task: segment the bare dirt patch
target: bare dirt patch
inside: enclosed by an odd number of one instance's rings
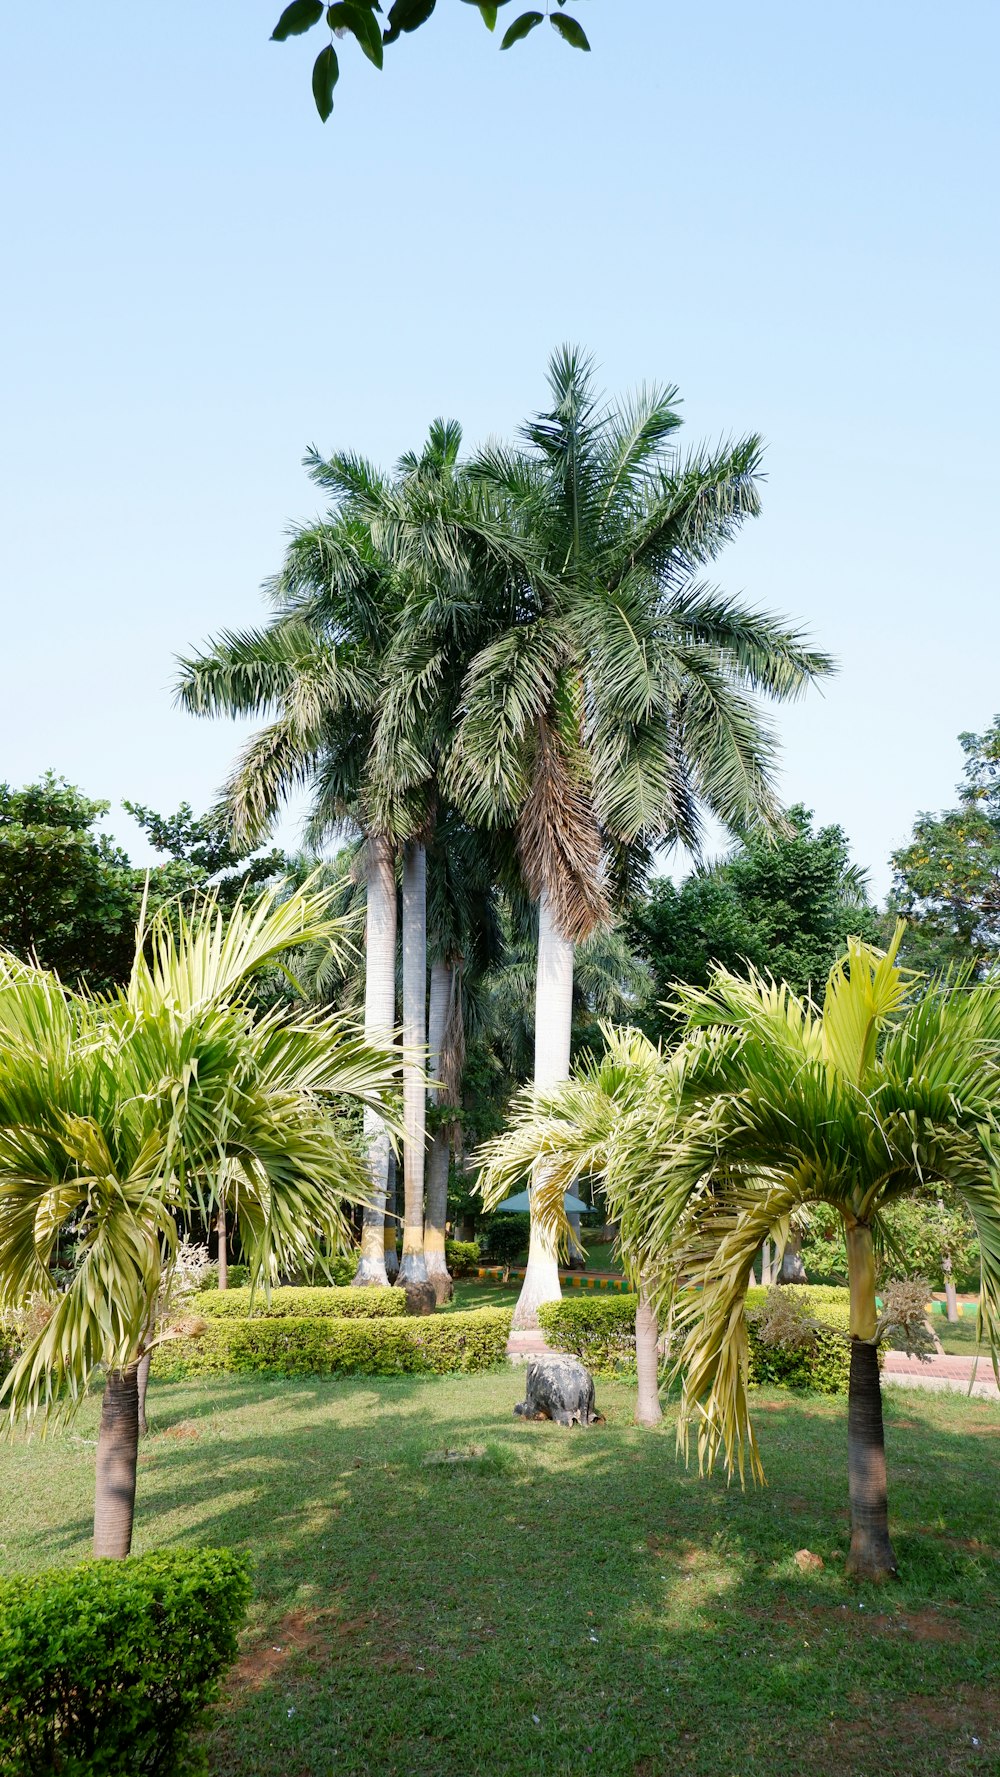
[[[303,1657],[316,1658],[328,1657],[337,1643],[358,1633],[368,1626],[369,1619],[365,1616],[348,1619],[338,1616],[336,1610],[300,1610],[289,1611],[264,1640],[243,1652],[229,1675],[226,1688],[236,1694],[261,1688]]]
[[[894,1699],[888,1710],[880,1698],[852,1698],[859,1706],[858,1718],[831,1721],[816,1745],[816,1770],[835,1770],[844,1777],[877,1777],[878,1770],[910,1768],[914,1771],[934,1769],[935,1773],[957,1773],[978,1768],[996,1769],[996,1756],[1000,1746],[1000,1691],[985,1687],[961,1686],[950,1696],[913,1695]],[[877,1719],[881,1724],[878,1736],[873,1735],[872,1723]],[[927,1762],[929,1753],[936,1758],[932,1768]]]

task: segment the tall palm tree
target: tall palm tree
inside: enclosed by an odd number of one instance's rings
[[[569,1073],[574,946],[607,919],[613,892],[640,879],[656,846],[679,840],[696,851],[705,809],[737,833],[781,822],[773,787],[774,744],[756,700],[796,697],[832,664],[780,621],[752,611],[699,579],[700,572],[759,506],[761,443],[755,435],[720,449],[678,454],[671,441],[680,424],[674,388],[650,387],[610,408],[600,404],[589,362],[575,349],[555,355],[548,371],[553,405],[523,428],[523,448],[490,447],[468,466],[496,508],[495,529],[521,541],[519,559],[511,555],[509,621],[471,664],[446,778],[448,791],[474,822],[511,824],[517,833],[525,881],[538,904],[539,940],[535,1000],[535,1084],[543,1091]],[[514,1326],[535,1325],[539,1303],[560,1295],[555,1247],[540,1226],[533,1225],[527,1271]]]
[[[317,846],[332,836],[360,833],[365,843],[358,863],[366,886],[365,983],[365,1033],[373,1041],[387,1041],[395,1027],[396,933],[396,841],[391,810],[369,770],[383,680],[380,671],[400,608],[400,592],[365,527],[348,513],[294,531],[280,572],[265,588],[276,613],[261,629],[219,635],[203,652],[181,660],[177,699],[192,713],[205,716],[270,716],[271,721],[248,742],[225,788],[224,801],[234,830],[247,844],[264,838],[286,798],[304,785],[312,791],[308,838]],[[390,1148],[388,1131],[376,1110],[368,1109],[365,1120],[373,1195],[365,1210],[356,1283],[387,1286],[383,1234]],[[375,473],[362,464],[357,475]],[[314,479],[321,479],[311,456]]]
[[[338,924],[327,917],[322,898],[306,889],[279,903],[273,894],[225,915],[211,896],[169,921],[164,911],[139,938],[128,988],[102,1000],[68,992],[53,975],[0,954],[0,1310],[42,1298],[49,1315],[0,1388],[9,1423],[75,1410],[98,1366],[106,1371],[97,1456],[94,1550],[96,1556],[125,1556],[131,1544],[138,1441],[138,1375],[186,1219],[209,1216],[224,1190],[255,1279],[265,1285],[311,1258],[317,1244],[336,1249],[347,1235],[342,1205],[365,1198],[368,1182],[346,1139],[333,1097],[349,1095],[380,1111],[396,1065],[394,1051],[366,1043],[329,1012],[258,1013],[249,1000],[252,978],[291,948],[313,941],[339,942]],[[74,1242],[73,1274],[62,1292],[53,1283],[52,1266],[60,1242],[70,1232]]]
[[[743,1310],[754,1255],[766,1237],[784,1244],[792,1215],[816,1202],[832,1205],[843,1221],[848,1258],[851,1351],[848,1422],[851,1541],[848,1571],[879,1580],[897,1572],[889,1528],[878,1344],[890,1329],[876,1302],[876,1249],[884,1237],[883,1211],[930,1184],[951,1184],[975,1222],[982,1254],[978,1331],[1000,1376],[1000,989],[961,977],[936,981],[917,996],[895,961],[902,926],[885,954],[856,939],[830,973],[821,1008],[752,973],[748,980],[719,969],[706,989],[678,988],[678,1006],[688,1032],[668,1056],[619,1050],[617,1074],[610,1068],[603,1096],[586,1080],[521,1109],[515,1133],[487,1156],[486,1187],[491,1196],[503,1191],[505,1169],[531,1149],[548,1157],[538,1212],[558,1228],[564,1180],[581,1168],[601,1171],[610,1205],[623,1216],[622,1238],[633,1268],[655,1279],[654,1306],[671,1317],[679,1345],[682,1437],[695,1427],[701,1464],[710,1468],[721,1453],[729,1470],[762,1474],[747,1397],[747,1341]]]

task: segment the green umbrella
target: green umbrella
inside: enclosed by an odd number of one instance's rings
[[[530,1208],[528,1191],[526,1190],[505,1200],[496,1206],[495,1213],[507,1213],[528,1214]],[[592,1213],[593,1206],[581,1200],[568,1191],[564,1195],[564,1208],[567,1213]]]

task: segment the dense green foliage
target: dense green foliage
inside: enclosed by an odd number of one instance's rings
[[[983,734],[963,733],[959,738],[965,757],[963,779],[958,788],[958,806],[939,814],[922,813],[917,819],[910,844],[893,853],[894,880],[891,903],[909,922],[903,953],[907,963],[932,971],[959,964],[972,964],[980,975],[997,960],[1000,949],[1000,715]]]
[[[799,1307],[809,1322],[817,1323],[801,1344],[764,1340],[760,1334],[760,1321],[770,1291],[754,1287],[747,1292],[746,1309],[749,1349],[749,1380],[756,1385],[778,1385],[822,1394],[847,1395],[850,1369],[849,1321],[849,1290],[818,1286],[781,1286],[782,1297]]]
[[[396,1318],[405,1316],[407,1309],[405,1291],[398,1289],[336,1287],[305,1287],[283,1286],[272,1289],[267,1295],[263,1289],[230,1288],[223,1292],[216,1290],[199,1293],[197,1304],[198,1311],[216,1320],[307,1318]]]
[[[251,1589],[247,1557],[225,1548],[151,1553],[125,1563],[105,1561],[0,1581],[0,1767],[7,1777],[141,1777],[185,1777],[208,1768],[204,1754],[191,1749],[191,1736],[217,1692],[220,1675],[233,1660]]]
[[[674,1024],[663,1008],[675,981],[706,986],[714,963],[740,972],[747,963],[786,982],[797,994],[820,989],[849,932],[876,940],[879,920],[868,899],[862,875],[852,866],[846,837],[839,825],[813,831],[811,814],[799,805],[788,813],[789,832],[772,838],[751,837],[722,864],[691,874],[679,887],[666,878],[654,882],[647,897],[635,903],[629,925],[629,936],[653,973],[653,993],[640,1022],[656,1038],[669,1034]]]
[[[360,1319],[298,1316],[278,1319],[216,1320],[204,1334],[173,1341],[159,1348],[153,1360],[157,1377],[231,1373],[280,1376],[438,1374],[486,1370],[504,1363],[511,1316],[506,1309],[484,1309],[435,1317]]]
[[[166,861],[147,872],[132,865],[126,853],[98,829],[109,807],[50,773],[22,790],[0,784],[0,947],[52,970],[70,987],[83,983],[96,992],[107,990],[126,981],[134,952],[135,925],[145,896],[148,914],[212,884],[220,905],[230,908],[239,895],[273,879],[287,864],[280,850],[252,858],[228,841],[217,814],[196,819],[187,803],[173,817],[162,817],[137,804],[124,804]]]
[[[133,954],[133,934],[140,893],[136,875],[124,853],[96,826],[110,804],[88,798],[75,788],[50,774],[20,790],[0,784],[0,946],[26,959],[33,956],[71,985],[83,978],[95,989],[108,988],[126,978]]]
[[[964,1207],[947,1190],[939,1197],[930,1191],[890,1206],[883,1216],[885,1244],[878,1267],[880,1284],[895,1278],[926,1278],[931,1289],[940,1290],[945,1286],[945,1260],[950,1260],[952,1278],[958,1291],[978,1290],[981,1254],[973,1223]],[[847,1253],[842,1220],[832,1208],[817,1204],[809,1213],[809,1228],[802,1241],[801,1254],[808,1279],[817,1284],[847,1284]]]
[[[381,71],[384,49],[425,24],[434,11],[436,0],[392,0],[383,26],[381,0],[338,0],[330,6],[322,0],[288,0],[271,34],[274,41],[284,41],[325,23],[330,39],[320,50],[312,67],[312,96],[321,120],[326,123],[333,110],[333,95],[340,76],[340,65],[333,39],[351,36],[364,56]],[[591,47],[578,19],[561,10],[548,14],[550,24],[566,44],[584,51]],[[515,16],[504,31],[500,45],[504,51],[525,38],[544,21],[545,13],[529,9]],[[477,8],[489,31],[496,29],[498,10],[508,4],[510,0],[466,0]],[[563,9],[566,0],[557,0],[558,8]]]
[[[635,1370],[635,1323],[637,1296],[625,1292],[611,1296],[568,1297],[560,1301],[541,1304],[538,1318],[551,1344],[577,1355],[593,1374],[608,1377]]]
[[[462,1277],[474,1272],[480,1263],[480,1249],[477,1242],[447,1240],[445,1248],[446,1264],[452,1277]]]
[[[483,1219],[478,1236],[478,1248],[482,1258],[498,1264],[514,1263],[524,1258],[528,1249],[530,1229],[529,1215],[523,1214],[500,1214]]]

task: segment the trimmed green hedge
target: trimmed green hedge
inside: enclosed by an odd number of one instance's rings
[[[849,1291],[841,1288],[817,1286],[782,1286],[782,1292],[803,1306],[810,1317],[824,1324],[809,1345],[790,1348],[765,1345],[755,1332],[754,1321],[766,1302],[767,1289],[753,1287],[747,1293],[747,1320],[750,1355],[750,1384],[773,1384],[831,1394],[847,1393],[851,1353],[846,1337],[849,1325]],[[544,1304],[539,1310],[539,1320],[551,1343],[576,1355],[596,1376],[610,1377],[635,1372],[634,1325],[637,1299],[634,1293],[614,1297],[590,1295]]]
[[[153,1356],[156,1376],[168,1379],[192,1375],[231,1373],[285,1376],[355,1374],[363,1375],[436,1374],[479,1371],[504,1365],[511,1320],[511,1310],[483,1309],[469,1312],[427,1317],[367,1319],[301,1317],[219,1320],[202,1335],[164,1343]]]
[[[478,1268],[480,1261],[479,1243],[475,1241],[467,1242],[446,1240],[445,1247],[446,1264],[450,1274],[456,1278],[474,1273]]]
[[[566,1298],[541,1305],[538,1312],[540,1324],[553,1344],[578,1356],[590,1371],[598,1376],[612,1377],[635,1369],[635,1321],[637,1298],[635,1294],[622,1293],[614,1296],[590,1295]]]
[[[140,1777],[189,1777],[208,1769],[205,1754],[190,1747],[191,1736],[217,1693],[220,1675],[232,1663],[251,1590],[246,1556],[230,1550],[158,1551],[124,1561],[101,1561],[0,1581],[0,1768],[7,1777]]]
[[[822,1324],[814,1340],[806,1345],[791,1348],[764,1344],[755,1332],[755,1319],[765,1304],[769,1290],[759,1285],[747,1292],[747,1321],[750,1352],[749,1381],[757,1385],[775,1384],[830,1395],[846,1394],[849,1388],[850,1348],[848,1340],[850,1295],[848,1289],[831,1286],[781,1285],[782,1294],[802,1306],[807,1314]]]
[[[250,1268],[244,1264],[230,1263],[227,1275],[229,1289],[234,1290],[248,1286],[250,1278]],[[218,1263],[213,1263],[204,1273],[199,1289],[199,1293],[214,1291],[218,1289]]]
[[[406,1295],[402,1289],[282,1286],[271,1290],[269,1298],[261,1288],[254,1292],[247,1288],[202,1292],[197,1299],[198,1311],[214,1319],[348,1318],[352,1319],[397,1318],[405,1316],[407,1311]]]

